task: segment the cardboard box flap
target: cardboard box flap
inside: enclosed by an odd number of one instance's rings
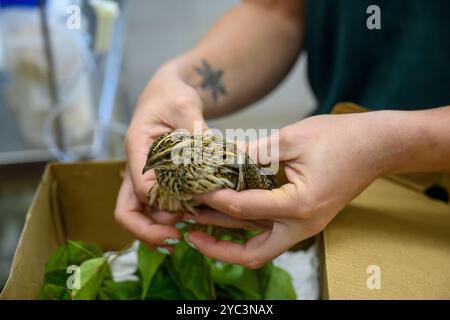
[[[57,187],[57,202],[63,224],[66,239],[80,240],[97,243],[105,250],[119,249],[130,242],[130,235],[120,226],[116,223],[113,217],[117,195],[121,184],[124,166],[124,162],[93,162],[88,164],[84,163],[79,163],[67,165],[55,165],[51,167]]]
[[[332,299],[450,299],[450,204],[428,198],[424,194],[387,179],[379,179],[361,194],[330,223],[323,234],[324,264],[324,297]],[[377,275],[371,274],[379,267],[380,288],[373,287],[368,281],[376,280]]]
[[[46,168],[43,178],[37,190],[37,193],[27,214],[23,231],[16,250],[12,267],[9,278],[0,297],[2,299],[35,299],[42,283],[45,265],[44,257],[48,257],[58,246],[61,240],[58,236],[60,233],[60,226],[54,220],[51,202],[52,188],[51,189],[53,178],[50,168]]]
[[[133,238],[122,228],[116,223],[113,216],[117,194],[122,181],[121,174],[124,167],[124,162],[92,162],[90,163],[64,164],[52,164],[47,167],[27,215],[25,225],[15,255],[9,278],[1,294],[0,299],[37,299],[42,284],[46,261],[53,251],[67,239],[98,243],[105,250],[120,249],[126,244],[131,242]]]

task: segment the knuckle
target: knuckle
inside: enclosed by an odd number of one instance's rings
[[[326,226],[328,224],[321,219],[316,220],[318,221],[314,221],[309,224],[307,228],[307,231],[310,236],[312,236],[316,235],[322,231]]]
[[[264,263],[264,262],[258,259],[254,258],[249,260],[244,263],[244,266],[249,269],[257,269],[261,267]]]
[[[291,136],[293,135],[288,134],[287,129],[289,128],[282,128],[279,132],[279,141],[280,145],[289,145],[290,140],[291,142]]]
[[[117,209],[115,209],[114,213],[114,217],[116,222],[121,225],[124,225],[124,218],[122,212]]]
[[[155,232],[152,232],[152,225],[147,223],[142,223],[144,224],[140,224],[136,225],[134,230],[132,230],[132,234],[133,232],[139,239],[144,241],[148,243],[154,244],[156,236]]]
[[[238,218],[242,218],[246,216],[245,215],[244,211],[241,206],[235,203],[230,203],[228,206],[227,210],[229,214]]]
[[[302,205],[300,205],[299,209],[297,211],[297,217],[303,220],[306,220],[312,218],[313,214],[311,210],[308,210],[308,208]]]
[[[279,142],[280,146],[284,146],[287,147],[298,144],[298,138],[296,132],[296,130],[291,130],[290,126],[283,128],[279,131]]]
[[[176,97],[174,101],[174,105],[176,106],[180,113],[182,113],[194,106],[198,104],[198,97],[194,94],[184,94],[177,97]]]
[[[303,220],[311,219],[314,215],[314,214],[316,207],[316,202],[310,195],[309,197],[305,197],[300,201],[298,202],[297,207],[297,217]]]

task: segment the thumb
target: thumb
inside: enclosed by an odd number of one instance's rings
[[[166,119],[171,128],[175,129],[183,129],[194,135],[201,135],[205,131],[209,129],[206,123],[202,112],[203,106],[200,98],[195,96],[196,97],[185,98],[177,101],[178,106],[175,110],[175,112],[171,113],[171,119]]]
[[[253,140],[249,142],[245,149],[248,154],[252,160],[259,164],[264,165],[273,165],[281,163],[279,162],[287,161],[293,159],[293,156],[290,154],[288,144],[288,139],[286,139],[288,132],[287,128],[282,128],[281,130],[277,130],[269,136],[263,137],[257,140]],[[240,144],[241,151],[243,149],[242,144]]]

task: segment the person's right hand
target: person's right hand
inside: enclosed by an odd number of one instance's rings
[[[151,247],[165,247],[169,252],[173,249],[170,245],[180,239],[180,232],[173,226],[182,216],[162,211],[146,208],[147,193],[155,181],[154,169],[142,175],[142,171],[145,164],[149,148],[155,139],[168,132],[178,129],[186,129],[193,133],[195,121],[206,127],[202,113],[202,102],[196,90],[185,83],[179,75],[174,65],[166,65],[161,68],[152,79],[144,90],[139,100],[125,139],[125,151],[127,158],[127,166],[124,180],[118,196],[115,213],[116,220],[137,237]]]

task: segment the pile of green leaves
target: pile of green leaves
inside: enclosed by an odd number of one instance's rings
[[[115,282],[112,278],[109,262],[103,255],[100,247],[94,244],[87,244],[80,241],[68,241],[49,257],[46,267],[44,280],[40,295],[41,299],[85,299],[154,300],[189,299],[197,300],[208,299],[295,299],[296,295],[292,285],[291,277],[286,271],[269,263],[256,270],[251,270],[241,266],[222,263],[207,258],[184,242],[177,244],[173,253],[169,256],[150,250],[141,243],[138,249],[138,269],[136,273],[139,281],[127,281]],[[79,289],[68,289],[67,282],[69,276],[67,268],[72,265],[80,266],[80,284]]]

